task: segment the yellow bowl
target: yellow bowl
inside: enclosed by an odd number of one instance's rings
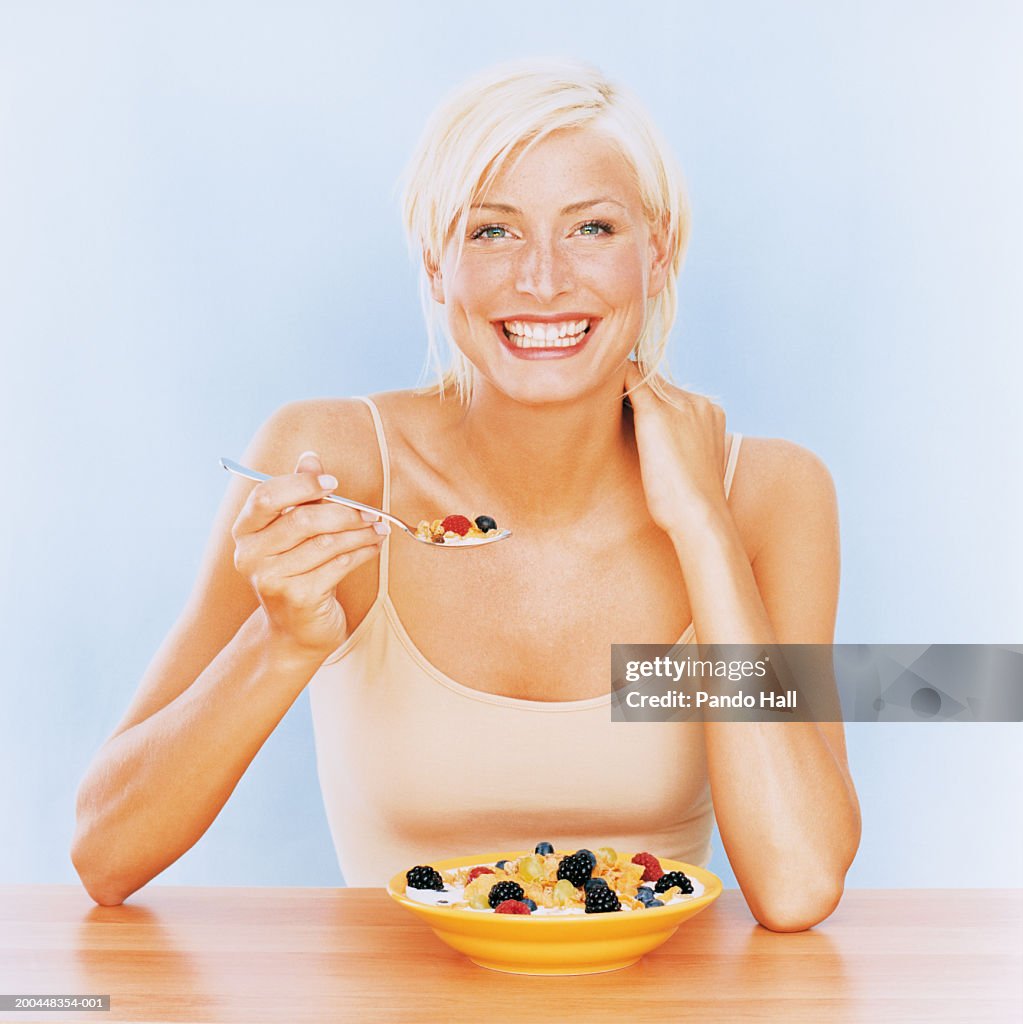
[[[666,942],[683,922],[710,905],[722,892],[721,879],[703,868],[659,857],[664,870],[681,870],[704,885],[704,894],[693,900],[661,907],[617,913],[550,916],[501,915],[422,904],[406,897],[406,872],[393,876],[386,890],[395,901],[426,922],[441,940],[480,966],[501,972],[534,975],[580,975],[618,970],[636,963],[642,956]],[[466,866],[493,864],[500,859],[516,859],[531,851],[489,853],[430,862],[439,872]]]

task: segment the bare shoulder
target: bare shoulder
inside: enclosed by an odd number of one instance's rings
[[[833,489],[831,474],[821,457],[804,446],[785,439],[743,436],[736,472],[736,486],[738,486],[740,470],[745,481],[767,495],[779,496],[807,490]]]
[[[807,516],[826,521],[837,521],[837,502],[834,483],[830,471],[820,456],[808,448],[786,439],[743,436],[735,472],[730,501],[737,522],[747,524],[743,534],[748,536],[750,553],[754,556],[771,532],[782,521],[795,516],[804,521]]]
[[[377,499],[382,486],[382,473],[379,450],[371,412],[366,404],[358,398],[328,398],[301,399],[284,404],[267,419],[254,439],[250,450],[258,451],[261,470],[271,475],[293,473],[299,456],[306,451],[317,451],[325,470],[338,478],[342,492],[357,499],[371,502]]]

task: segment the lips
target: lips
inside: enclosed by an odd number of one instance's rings
[[[555,358],[573,355],[582,349],[599,322],[599,318],[581,314],[572,313],[545,317],[513,317],[494,322],[494,326],[506,348],[520,358]]]

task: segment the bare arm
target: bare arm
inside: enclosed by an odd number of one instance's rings
[[[827,469],[812,453],[786,442],[771,442],[760,449],[768,466],[764,481],[762,541],[751,565],[723,489],[725,414],[704,397],[671,388],[676,407],[662,401],[642,384],[636,367],[626,368],[647,505],[655,522],[670,536],[678,554],[698,641],[705,644],[829,644],[833,642],[839,579],[838,518],[833,485]],[[704,732],[713,803],[724,846],[751,911],[764,926],[779,931],[804,930],[825,919],[838,905],[860,838],[860,810],[848,766],[841,722],[750,723],[705,721]]]
[[[235,565],[237,544],[232,532],[255,489],[251,483],[232,478],[216,520],[195,588],[184,612],[154,658],[125,717],[96,756],[79,789],[72,859],[86,889],[99,904],[118,904],[166,868],[196,843],[214,820],[258,751],[336,643],[314,642],[289,622],[283,629],[280,608],[257,591]],[[374,531],[360,522],[337,532],[335,506],[319,503],[299,506],[303,515],[332,516],[322,540],[280,540],[289,518],[265,509],[266,527],[258,537],[277,535],[278,560],[297,557],[312,548],[314,558],[340,560],[348,550],[348,564],[315,570],[339,576],[376,556],[378,543],[368,543]],[[245,461],[272,474],[290,473],[297,454],[310,443],[302,403],[285,407],[267,422],[244,455]],[[315,472],[278,478],[289,486],[312,490],[298,500],[315,501]],[[344,612],[337,633],[333,640],[343,640]]]
[[[752,912],[763,925],[777,931],[799,931],[820,922],[836,909],[860,838],[860,809],[847,764],[842,722],[744,723],[705,722],[704,732],[715,813],[727,855]],[[690,532],[674,535],[693,608],[696,634],[702,643],[832,643],[837,605],[839,561],[837,511],[829,471],[810,452],[786,444],[773,505],[775,510],[761,550],[751,567],[731,519],[711,517],[697,539]]]

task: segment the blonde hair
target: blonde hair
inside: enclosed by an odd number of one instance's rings
[[[420,264],[420,293],[428,334],[427,373],[432,365],[440,381],[427,391],[442,394],[452,387],[463,402],[471,396],[472,366],[452,339],[442,305],[432,299],[427,265],[439,268],[447,245],[457,236],[460,257],[471,206],[485,194],[514,151],[522,147],[522,154],[554,131],[592,126],[601,130],[615,142],[633,171],[649,225],[668,240],[668,281],[659,294],[647,300],[643,327],[632,352],[645,381],[663,398],[668,398],[658,379],[677,309],[677,280],[689,235],[689,210],[681,174],[665,142],[638,100],[628,91],[609,82],[595,66],[573,59],[532,59],[499,64],[474,77],[447,98],[432,114],[405,174],[402,201],[404,223],[412,255]],[[446,339],[452,361],[447,368],[442,367],[438,333]]]

